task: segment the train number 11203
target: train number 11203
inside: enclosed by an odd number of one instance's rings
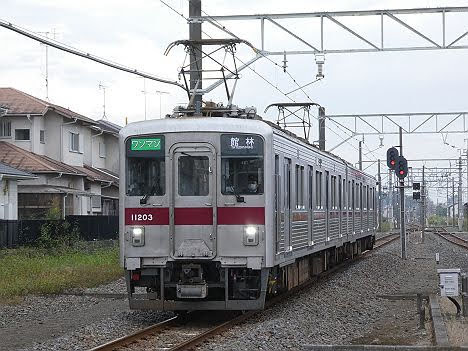
[[[152,221],[153,219],[153,215],[151,214],[131,214],[131,220],[134,221]]]

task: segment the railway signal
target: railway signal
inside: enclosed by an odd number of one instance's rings
[[[392,147],[387,150],[387,164],[388,168],[393,169],[395,169],[397,160],[398,156],[399,158],[399,153],[397,149],[394,147]]]
[[[408,172],[408,166],[406,158],[402,157],[404,156],[400,156],[396,159],[396,163],[395,170],[396,174],[399,179],[402,180],[407,176]]]

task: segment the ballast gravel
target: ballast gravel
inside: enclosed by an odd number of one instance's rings
[[[198,350],[297,350],[308,344],[402,344],[427,345],[431,343],[430,323],[426,323],[426,330],[418,330],[418,317],[414,300],[392,300],[383,295],[426,293],[438,293],[436,268],[460,268],[468,272],[468,251],[449,243],[431,233],[427,233],[423,244],[418,233],[409,234],[408,251],[408,260],[402,261],[399,256],[399,241],[394,242],[351,264],[346,270],[337,272],[315,284],[311,287],[264,311],[242,324],[233,328],[203,344]],[[171,317],[171,312],[161,312],[129,311],[127,300],[85,296],[31,296],[19,305],[0,306],[0,350],[81,350],[90,348]],[[119,294],[125,292],[125,280],[121,280],[82,292],[87,293]],[[434,257],[436,252],[440,254],[440,264],[436,265]]]
[[[419,318],[414,300],[390,300],[388,295],[421,293],[425,294],[438,293],[438,279],[436,271],[439,268],[460,268],[468,272],[468,250],[453,245],[431,233],[426,234],[424,243],[421,243],[420,233],[413,233],[409,235],[408,250],[408,260],[403,261],[400,257],[400,243],[396,241],[358,261],[345,270],[334,274],[281,304],[274,306],[241,325],[235,327],[201,346],[198,350],[296,350],[308,344],[370,344],[431,345],[430,323],[426,323],[426,330],[417,329]],[[435,264],[435,252],[440,254],[440,265]]]

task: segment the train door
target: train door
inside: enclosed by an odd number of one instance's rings
[[[283,167],[284,179],[283,186],[284,200],[283,204],[284,216],[284,233],[285,247],[285,251],[292,251],[290,232],[291,234],[291,189],[291,159],[284,158],[284,163]]]
[[[172,254],[174,258],[179,259],[195,258],[200,259],[213,259],[216,255],[216,176],[216,160],[214,147],[207,143],[202,143],[191,146],[184,144],[175,145],[171,150],[172,170],[172,187],[170,193],[170,240],[172,247]]]
[[[284,251],[284,247],[282,247],[282,232],[282,228],[281,228],[284,223],[281,217],[281,187],[280,166],[279,155],[275,155],[275,172],[274,177],[275,191],[275,195],[274,199],[275,201],[274,205],[275,213],[275,226],[276,248],[276,253],[280,253],[280,252]]]
[[[330,193],[329,195],[330,189],[330,176],[329,171],[326,171],[325,174],[325,223],[326,241],[330,241]]]

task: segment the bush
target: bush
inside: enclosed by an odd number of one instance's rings
[[[56,208],[51,208],[46,215],[47,222],[40,227],[40,235],[36,242],[37,246],[46,249],[66,248],[71,247],[80,239],[80,234],[78,226],[72,226],[68,221],[60,219],[60,209]]]

